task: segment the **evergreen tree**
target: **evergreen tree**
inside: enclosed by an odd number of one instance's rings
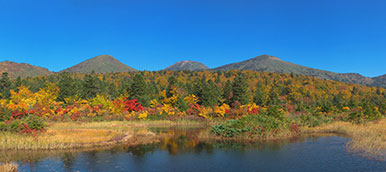
[[[177,86],[177,82],[178,82],[177,78],[173,75],[169,77],[168,80],[168,86],[166,90],[166,95],[168,98],[173,96],[173,95],[172,91],[175,90],[176,90]]]
[[[222,95],[222,96],[225,101],[223,102],[229,105],[232,103],[231,100],[233,96],[232,91],[232,84],[230,80],[226,80],[228,81],[226,82],[223,88]]]
[[[142,74],[136,74],[132,80],[132,85],[131,83],[130,88],[128,91],[129,95],[129,99],[137,99],[139,103],[143,105],[144,106],[148,106],[150,97],[148,95],[148,91],[146,82]]]
[[[158,95],[160,91],[160,90],[157,84],[153,79],[148,85],[149,93],[150,94],[154,95]]]
[[[23,83],[23,82],[20,76],[18,76],[14,84],[13,89],[17,91],[19,90],[16,88],[20,87]]]
[[[249,88],[248,84],[245,79],[242,75],[238,75],[234,80],[234,81],[232,85],[232,90],[233,96],[231,100],[232,100],[232,104],[233,103],[237,101],[243,105],[248,104],[249,102]]]
[[[253,99],[254,99],[254,103],[255,103],[260,106],[265,106],[266,104],[266,94],[264,86],[261,82],[258,82],[255,92]]]
[[[113,83],[115,82],[111,82],[107,84],[106,89],[107,94],[109,95],[111,99],[113,99],[119,96],[119,93],[117,88],[115,84]]]
[[[220,74],[218,72],[215,79],[215,83],[217,84],[220,83],[221,79],[220,81]]]
[[[196,79],[193,83],[193,89],[192,87],[193,93],[193,94],[197,96],[199,98],[199,102],[197,102],[201,105],[208,106],[214,107],[213,106],[217,105],[221,97],[220,91],[219,91],[218,87],[214,84],[212,80],[210,80],[206,81],[205,75],[201,80],[197,78]]]
[[[280,97],[278,88],[274,86],[271,89],[269,94],[268,105],[276,105],[280,104],[280,102],[279,97]]]
[[[189,110],[189,107],[185,101],[184,100],[182,96],[180,94],[177,99],[176,106],[181,112],[186,111],[188,108]]]
[[[128,78],[127,77],[123,78],[119,83],[118,88],[118,93],[123,95],[128,94],[129,89],[130,91],[131,80]]]
[[[11,84],[12,84],[10,80],[7,72],[3,72],[5,73],[2,73],[2,76],[0,80],[0,98],[9,99],[10,97]]]
[[[76,94],[76,85],[75,81],[72,77],[70,73],[66,72],[64,72],[59,75],[59,82],[58,86],[60,90],[57,98],[58,101],[62,101],[64,102],[64,99],[68,97],[73,96]],[[69,103],[70,102],[66,102],[64,103]]]
[[[192,87],[192,93],[200,99],[201,96],[202,98],[202,89],[203,91],[202,87],[202,83],[200,79],[196,78],[193,82]]]
[[[208,106],[212,107],[218,104],[219,100],[220,100],[221,96],[220,92],[218,88],[213,82],[211,79],[204,83],[203,82],[202,93],[203,91],[202,99],[202,103],[204,106]]]
[[[101,82],[97,76],[96,76],[94,72],[90,73],[92,74],[86,74],[83,80],[82,91],[82,98],[87,99],[96,97],[97,94],[100,93],[100,82]]]

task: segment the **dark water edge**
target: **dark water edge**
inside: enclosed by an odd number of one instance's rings
[[[169,133],[170,137],[165,137],[160,143],[135,146],[118,145],[110,149],[75,152],[44,152],[40,151],[28,152],[4,152],[0,154],[0,157],[7,157],[12,159],[18,163],[20,171],[35,171],[39,172],[50,171],[57,171],[61,172],[74,171],[152,171],[156,172],[161,171],[220,171],[222,172],[233,171],[237,172],[242,171],[386,171],[386,162],[373,159],[369,159],[359,155],[351,153],[346,150],[346,144],[350,138],[335,136],[316,136],[300,137],[277,141],[252,143],[247,143],[230,141],[224,142],[202,141],[196,137],[199,131],[195,130],[178,130],[163,131]]]

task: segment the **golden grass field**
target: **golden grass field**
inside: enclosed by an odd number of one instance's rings
[[[341,135],[346,136],[351,138],[351,141],[347,145],[347,149],[350,151],[360,153],[367,156],[375,157],[382,160],[386,160],[386,119],[382,119],[382,120],[371,122],[364,124],[357,125],[347,122],[336,122],[323,126],[312,128],[304,128],[302,133],[308,133],[312,134],[317,133],[332,133]]]
[[[72,123],[53,123],[48,127],[47,131],[39,134],[35,136],[18,134],[19,133],[4,132],[0,133],[0,150],[50,150],[65,149],[82,148],[112,145],[121,142],[129,141],[135,144],[140,144],[135,141],[141,140],[143,142],[147,142],[156,141],[154,134],[147,130],[148,129],[154,127],[159,127],[157,128],[178,126],[182,127],[186,126],[190,127],[206,125],[202,123],[191,121],[178,121],[174,122],[170,121],[137,121],[133,122],[121,121],[114,121],[112,122]]]
[[[16,172],[19,170],[17,170],[18,168],[17,164],[11,163],[7,163],[5,164],[0,164],[0,172]]]

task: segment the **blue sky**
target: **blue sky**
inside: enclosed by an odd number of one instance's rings
[[[196,0],[192,1],[180,0],[141,0],[137,1],[121,0],[0,0],[0,61],[8,60],[42,66],[54,71],[61,70],[98,55],[109,54],[126,64],[140,70],[158,70],[182,60],[192,60],[199,61],[210,67],[214,67],[244,60],[263,54],[277,56],[283,60],[315,68],[337,72],[356,72],[370,77],[386,74],[386,0],[232,0]]]

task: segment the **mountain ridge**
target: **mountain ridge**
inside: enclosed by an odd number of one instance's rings
[[[291,73],[315,77],[323,79],[340,81],[342,82],[358,84],[369,86],[373,86],[386,87],[386,74],[375,77],[367,77],[357,73],[337,73],[329,71],[312,68],[281,60],[280,58],[266,54],[258,56],[239,62],[232,63],[224,65],[211,69],[200,62],[188,60],[180,61],[162,70],[180,71],[185,70],[189,70],[193,71],[198,70],[209,70],[213,71],[228,70],[247,70],[282,73]],[[92,58],[58,72],[85,73],[89,73],[93,71],[97,73],[124,72],[135,71],[135,69],[122,63],[110,55],[100,55]],[[0,73],[8,72],[10,77],[15,78],[19,76],[22,77],[33,77],[49,75],[54,73],[45,68],[25,63],[18,63],[10,61],[0,62]]]
[[[232,63],[220,66],[212,69],[216,71],[221,70],[243,70],[262,71],[274,73],[274,72],[281,73],[291,73],[309,76],[317,77],[323,79],[334,80],[349,83],[360,84],[370,86],[379,86],[386,87],[386,81],[383,82],[383,78],[385,81],[386,77],[366,77],[360,74],[356,73],[337,73],[329,71],[312,68],[296,64],[290,62],[284,61],[277,57],[269,55],[256,56],[256,57],[239,62]],[[377,82],[378,84],[373,84]]]
[[[15,78],[20,77],[24,78],[27,77],[32,77],[43,76],[52,74],[52,72],[45,68],[38,66],[33,65],[26,63],[19,63],[6,60],[7,61],[4,61],[0,62],[0,73],[7,72],[11,78]]]

